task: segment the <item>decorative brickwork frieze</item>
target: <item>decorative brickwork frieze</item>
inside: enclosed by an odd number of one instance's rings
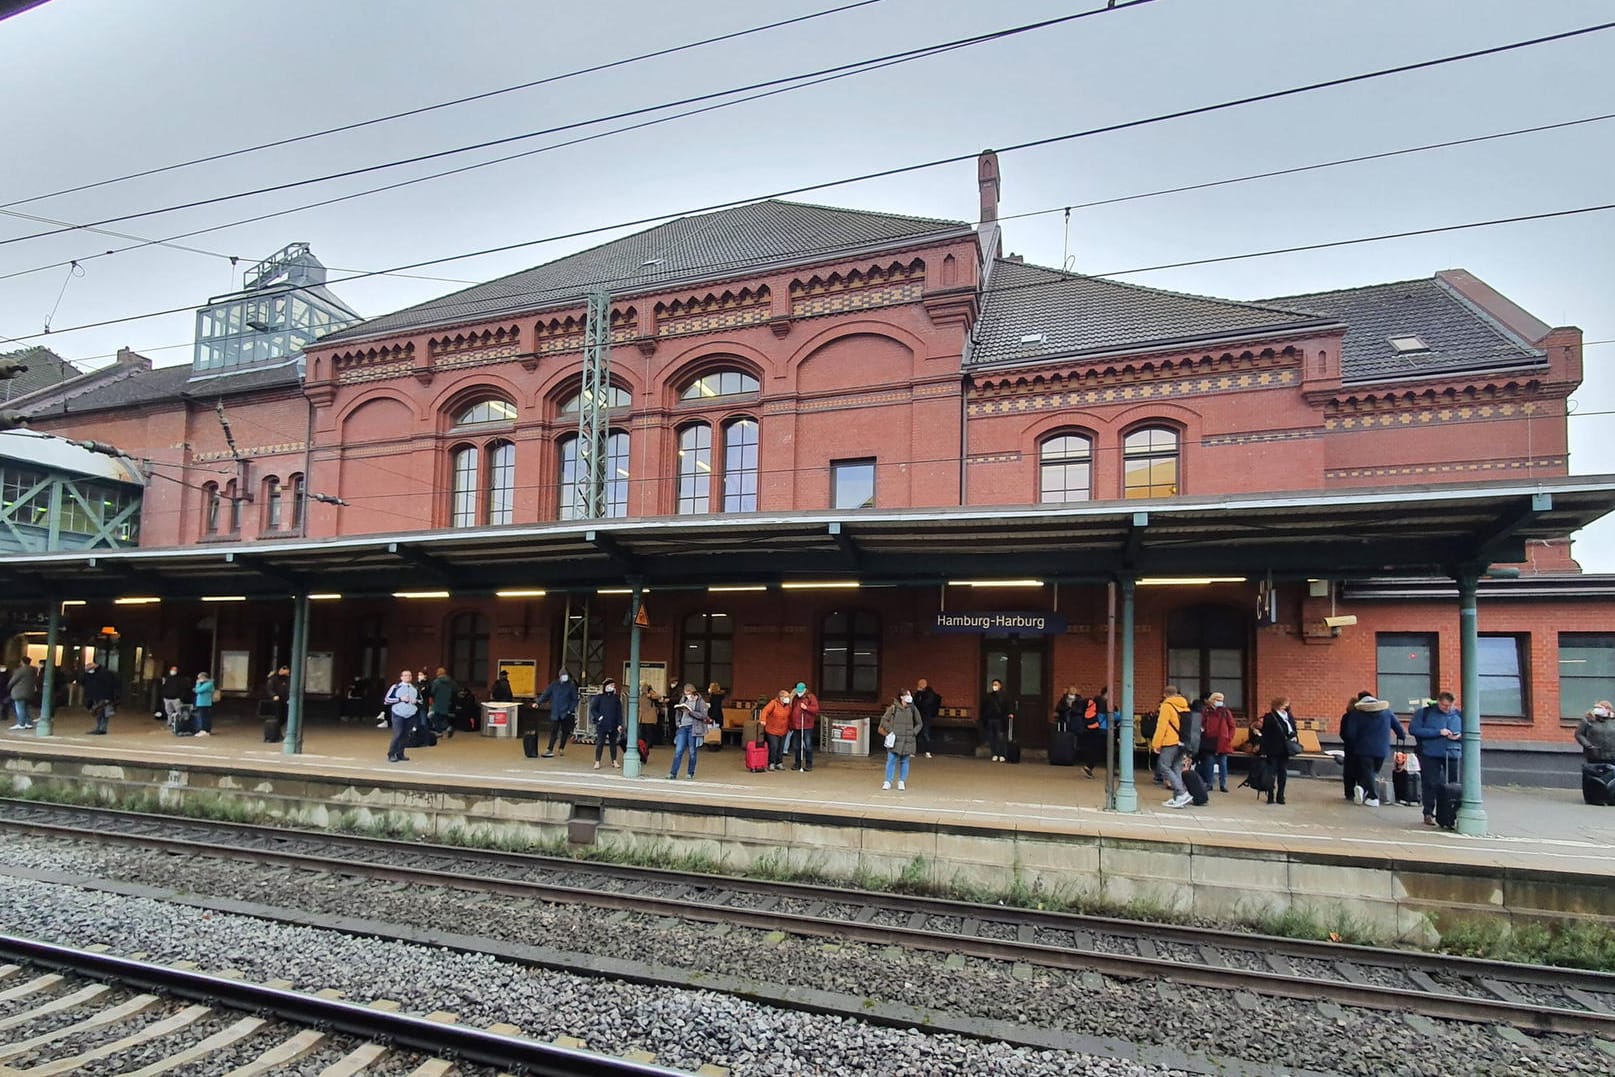
[[[895,261],[884,266],[878,264],[844,273],[836,272],[792,281],[790,287],[791,317],[805,317],[846,312],[920,301],[926,284],[924,260],[917,258],[906,264]]]
[[[428,343],[428,353],[434,367],[449,368],[471,365],[508,358],[518,354],[518,326],[510,325],[482,331],[431,338]]]
[[[1446,476],[1500,471],[1511,472],[1543,470],[1561,474],[1568,466],[1568,458],[1563,456],[1549,456],[1530,459],[1515,458],[1431,464],[1415,464],[1395,466],[1325,469],[1325,479],[1332,482],[1349,480],[1399,478],[1439,475]]]
[[[414,365],[414,346],[411,341],[400,344],[359,349],[338,353],[331,358],[338,381],[345,383],[365,382],[384,379],[408,373]]]
[[[1281,356],[1244,356],[1231,361],[1233,368],[1191,377],[1171,377],[1169,365],[1161,370],[1104,370],[1075,376],[1021,377],[982,381],[971,391],[970,416],[1020,413],[1179,398],[1297,385],[1301,373],[1297,365]]]
[[[689,335],[760,324],[768,321],[771,315],[772,292],[766,284],[754,289],[745,286],[737,291],[710,292],[656,305],[657,337],[667,337]]]

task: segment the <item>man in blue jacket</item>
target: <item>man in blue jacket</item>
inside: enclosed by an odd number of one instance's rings
[[[1457,780],[1455,762],[1461,757],[1463,720],[1452,692],[1442,691],[1433,705],[1426,705],[1414,714],[1409,725],[1409,734],[1417,741],[1421,772],[1421,791],[1425,826],[1436,826],[1435,810],[1438,790],[1443,783]]]
[[[565,748],[572,736],[579,702],[579,692],[577,686],[573,683],[567,670],[562,668],[555,681],[551,683],[537,699],[535,706],[540,707],[549,702],[552,722],[552,729],[547,748],[542,754],[543,759],[555,756],[558,737],[560,745],[560,754],[564,756]]]

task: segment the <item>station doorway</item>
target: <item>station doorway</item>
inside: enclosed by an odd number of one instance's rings
[[[981,691],[984,696],[994,678],[1003,681],[1005,697],[1011,702],[1016,719],[1014,729],[1015,739],[1026,749],[1045,750],[1049,743],[1052,724],[1048,683],[1049,663],[1049,644],[1046,637],[1009,635],[1005,637],[990,636],[983,639]]]

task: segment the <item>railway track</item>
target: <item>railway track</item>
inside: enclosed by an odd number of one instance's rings
[[[245,1077],[285,1073],[292,1066],[326,1077],[348,1077],[378,1070],[415,1077],[466,1077],[498,1074],[672,1077],[676,1071],[530,1040],[495,1030],[484,1030],[185,969],[8,936],[0,936],[0,1077],[50,1077],[87,1071],[152,1075],[179,1071]]]
[[[1113,919],[802,884],[771,882],[227,823],[0,800],[0,829],[127,844],[182,855],[242,859],[308,871],[644,913],[1002,961],[1287,998],[1295,998],[1541,1031],[1615,1038],[1615,977],[1610,974]]]

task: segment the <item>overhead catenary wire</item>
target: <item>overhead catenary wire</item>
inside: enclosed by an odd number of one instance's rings
[[[1360,82],[1562,40],[1615,27],[1615,21],[1566,32],[1322,81],[1137,119],[1012,144],[999,148],[999,153],[1012,153],[1079,139]],[[699,207],[506,244],[465,253],[438,257],[327,281],[328,285],[516,250],[542,244],[668,221],[679,217],[731,208],[763,199],[783,197],[924,170],[974,159],[977,154],[972,152],[864,173],[856,176],[800,186],[739,199],[731,199]],[[192,307],[179,307],[87,323],[56,332],[63,333],[191,311]],[[1513,218],[1445,227],[1447,231],[1518,220],[1600,211],[1610,206],[1592,206],[1523,218]],[[1217,261],[1266,255],[1226,256]],[[1124,272],[1138,273],[1149,270],[1137,269]],[[14,337],[18,341],[32,338]]]
[[[837,73],[922,59],[937,54],[1028,33],[1085,18],[1141,6],[1155,0],[1124,0],[1113,5],[861,60],[627,110],[458,147],[411,156],[352,169],[126,214],[89,222],[88,226],[96,227],[232,201],[443,158],[698,103]],[[1,246],[62,234],[74,228],[62,228],[0,239]]]
[[[4,209],[214,162],[412,117],[605,71],[814,20],[877,4],[883,0],[855,0],[837,6],[627,57],[591,65],[521,83],[357,121],[142,170],[27,197],[0,205]]]

